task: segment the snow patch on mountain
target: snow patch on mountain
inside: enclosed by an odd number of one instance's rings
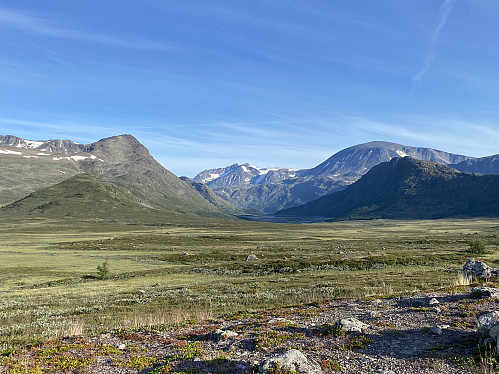
[[[18,155],[22,155],[22,152],[7,150],[1,150],[0,148],[0,154]]]
[[[35,149],[43,145],[46,142],[41,141],[23,140],[23,141],[16,145],[15,147],[20,148],[31,149]]]
[[[55,157],[53,157],[53,160],[56,161],[63,160],[76,161],[80,161],[88,159],[92,159],[93,160],[97,158],[95,155],[85,156],[75,155],[71,155],[73,156]],[[103,161],[104,160],[98,159],[101,161]]]

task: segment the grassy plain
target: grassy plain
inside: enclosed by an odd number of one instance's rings
[[[53,222],[40,220],[12,222],[0,225],[0,348],[4,349],[37,341],[64,336],[94,334],[114,329],[176,323],[192,319],[203,319],[245,310],[249,311],[341,297],[368,297],[372,295],[391,295],[452,286],[459,270],[470,255],[467,251],[470,240],[481,239],[486,243],[488,252],[478,257],[493,266],[499,267],[499,219],[408,221],[377,220],[311,224],[304,225],[212,220],[196,218],[182,219],[177,217],[166,223],[146,225],[110,225],[87,222]],[[108,260],[110,272],[108,279],[98,279],[97,266]],[[256,260],[246,261],[250,254],[256,255]]]

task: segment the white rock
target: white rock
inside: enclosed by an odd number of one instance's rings
[[[431,306],[439,305],[441,303],[435,298],[433,298],[429,300],[428,305]]]
[[[232,338],[238,336],[239,334],[233,331],[228,330],[216,329],[210,333],[211,338],[214,340],[218,341]]]
[[[262,363],[259,367],[259,374],[268,374],[275,366],[278,361],[279,367],[283,370],[295,371],[301,374],[323,374],[322,370],[318,364],[312,360],[307,359],[307,357],[301,352],[295,349],[292,349],[284,353],[273,358],[268,359],[262,362]]]
[[[355,318],[351,317],[352,318],[347,318],[338,320],[335,324],[337,326],[347,332],[361,332],[369,326]]]

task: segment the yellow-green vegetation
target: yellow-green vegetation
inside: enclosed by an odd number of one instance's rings
[[[257,350],[261,350],[263,349],[277,346],[291,339],[299,337],[303,337],[306,335],[303,333],[292,333],[284,331],[269,330],[261,333],[256,337],[255,341]]]
[[[360,335],[354,334],[356,335],[347,336],[346,339],[347,341],[343,344],[338,347],[339,350],[346,351],[350,351],[356,349],[362,349],[366,348],[366,345],[372,341],[364,335]]]
[[[154,326],[158,329],[188,320],[206,319],[224,315],[229,319],[243,318],[258,310],[341,297],[370,297],[374,295],[394,295],[452,286],[459,270],[469,256],[469,242],[479,240],[486,244],[487,252],[476,257],[495,267],[499,267],[499,236],[497,219],[416,221],[394,221],[384,220],[294,225],[192,218],[181,218],[177,215],[167,222],[144,225],[135,224],[114,226],[89,222],[71,222],[35,220],[0,224],[0,350],[66,336],[82,336],[120,329],[125,332]],[[256,254],[256,260],[246,261],[249,254]],[[60,365],[78,365],[74,362]]]

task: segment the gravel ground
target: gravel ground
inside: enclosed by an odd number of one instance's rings
[[[320,364],[324,373],[377,373],[381,374],[424,373],[470,373],[470,367],[461,365],[464,359],[472,357],[478,342],[475,319],[478,315],[499,309],[498,299],[470,299],[467,293],[423,293],[401,297],[366,300],[338,299],[325,302],[250,313],[241,313],[229,316],[222,320],[200,321],[175,327],[162,326],[145,331],[121,331],[87,339],[70,338],[44,344],[13,355],[0,362],[0,372],[21,373],[13,370],[15,361],[27,367],[41,367],[43,371],[81,373],[173,373],[177,372],[208,373],[257,373],[259,365],[263,360],[293,348],[301,350],[307,358]],[[353,317],[368,325],[362,333],[344,333],[333,329],[336,320]],[[82,360],[88,358],[88,363],[61,365],[61,355]],[[237,333],[237,335],[217,338],[211,333],[216,329]]]

